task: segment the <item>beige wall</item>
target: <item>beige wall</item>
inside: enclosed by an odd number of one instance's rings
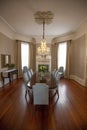
[[[1,33],[0,34],[0,70],[1,68],[1,54],[7,54],[11,55],[11,63],[13,63],[17,65],[17,44],[16,40],[13,40],[7,37]]]
[[[72,75],[76,77],[78,77],[78,79],[85,80],[85,76],[86,64],[85,66],[86,61],[85,63],[86,57],[86,35],[84,35],[80,37],[74,40],[73,39],[71,43],[71,47],[70,62],[70,75]]]

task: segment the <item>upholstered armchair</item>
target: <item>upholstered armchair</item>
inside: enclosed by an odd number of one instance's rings
[[[64,67],[62,66],[60,66],[58,70],[58,72],[60,76],[60,77],[64,77]]]

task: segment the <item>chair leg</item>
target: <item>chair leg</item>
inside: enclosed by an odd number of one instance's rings
[[[58,96],[59,99],[59,92],[57,87],[56,92]]]
[[[27,95],[27,90],[25,90],[25,98]]]
[[[31,91],[33,90],[28,90],[28,92],[31,104],[33,104],[33,95]]]

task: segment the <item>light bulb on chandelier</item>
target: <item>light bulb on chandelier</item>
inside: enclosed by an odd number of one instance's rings
[[[43,39],[41,42],[41,46],[37,48],[39,49],[37,50],[40,55],[44,56],[49,55],[50,51],[50,49],[51,48],[47,47],[46,42],[47,41]]]

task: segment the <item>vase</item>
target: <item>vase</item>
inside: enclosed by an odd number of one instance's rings
[[[44,72],[41,72],[41,77],[42,77],[46,74]]]

